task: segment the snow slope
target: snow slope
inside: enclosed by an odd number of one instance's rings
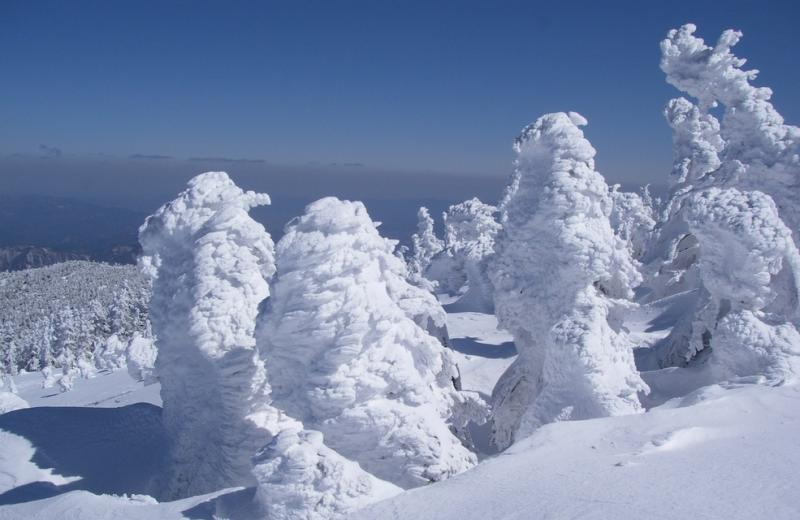
[[[360,520],[384,519],[495,520],[559,518],[631,519],[648,518],[742,519],[749,518],[793,519],[800,510],[800,497],[796,488],[796,469],[800,463],[796,432],[800,431],[800,390],[797,386],[771,387],[748,385],[738,388],[708,387],[645,414],[549,424],[500,455],[488,460],[468,472],[430,487],[413,490],[375,505],[353,516]]]

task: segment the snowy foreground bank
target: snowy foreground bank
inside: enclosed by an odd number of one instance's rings
[[[708,385],[637,415],[549,424],[499,455],[484,454],[484,460],[474,468],[448,480],[400,494],[352,516],[361,519],[616,518],[796,518],[800,497],[796,492],[795,473],[800,464],[796,433],[800,430],[800,387],[743,384],[736,386]],[[247,518],[252,490],[231,489],[161,504],[146,495],[164,449],[157,385],[144,386],[130,379],[124,370],[78,381],[71,392],[60,393],[40,388],[38,373],[17,376],[18,394],[32,406],[0,417],[0,519],[107,519]],[[497,332],[494,316],[476,313],[452,313],[447,318],[466,389],[487,393],[516,355],[507,335]],[[661,401],[694,385],[691,369],[670,368],[642,374]],[[669,317],[669,309],[656,303],[629,317],[642,341],[658,340],[664,331],[644,332]],[[668,381],[673,388],[660,387],[660,381]]]

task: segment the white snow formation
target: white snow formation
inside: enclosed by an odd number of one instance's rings
[[[701,111],[705,114],[709,108],[722,104],[725,110],[719,129],[725,145],[721,155],[722,169],[717,175],[727,184],[732,184],[741,189],[762,191],[774,199],[781,218],[791,230],[796,242],[800,231],[800,128],[787,124],[771,103],[772,90],[767,87],[755,87],[750,83],[757,78],[758,70],[743,70],[746,60],[733,55],[731,48],[742,38],[742,32],[725,30],[714,47],[707,46],[703,40],[695,36],[696,26],[687,24],[678,29],[672,30],[661,44],[662,54],[661,66],[669,83],[698,100]]]
[[[436,236],[434,228],[434,221],[427,208],[423,206],[418,209],[418,230],[412,237],[412,256],[409,262],[409,278],[417,285],[423,284],[427,289],[435,289],[435,285],[430,288],[426,283],[425,274],[435,256],[444,250],[444,242]]]
[[[269,295],[268,280],[274,273],[273,241],[263,227],[248,216],[249,208],[270,202],[268,195],[242,191],[224,172],[207,172],[190,180],[187,189],[148,218],[140,230],[140,240],[143,250],[140,266],[154,280],[150,314],[157,347],[156,371],[161,384],[164,426],[171,440],[169,470],[164,496],[179,497],[208,492],[221,488],[252,483],[251,457],[272,438],[263,421],[270,411],[264,367],[256,351],[254,332],[259,303]]]
[[[412,319],[420,313],[418,303],[429,306],[433,295],[408,283],[405,263],[393,254],[397,242],[381,237],[363,204],[328,197],[308,205],[305,214],[291,222],[277,247],[278,271],[266,311],[259,325],[258,341],[268,367],[274,404],[309,428],[323,432],[326,444],[379,478],[407,488],[441,480],[473,466],[477,459],[454,433],[483,412],[477,396],[456,391],[453,384],[459,373],[448,351]]]
[[[464,273],[468,289],[458,302],[460,309],[481,312],[493,312],[493,288],[486,272],[487,266],[494,251],[494,242],[500,226],[495,217],[498,208],[481,202],[477,197],[458,204],[453,205],[443,214],[445,229],[445,242],[447,250],[455,262],[457,269]]]
[[[786,378],[795,371],[793,342],[797,317],[796,250],[800,180],[800,129],[786,124],[770,102],[771,89],[751,86],[758,72],[741,70],[746,61],[733,55],[730,48],[740,40],[742,34],[728,29],[712,49],[694,35],[696,26],[689,24],[670,32],[662,44],[661,66],[669,83],[698,100],[697,106],[682,97],[671,101],[664,112],[672,128],[675,153],[671,199],[648,256],[652,263],[647,282],[651,300],[689,290],[694,296],[667,338],[655,348],[653,367],[682,366],[707,359],[717,380],[756,375],[772,380]],[[708,112],[720,103],[725,107],[721,122]]]
[[[500,326],[513,334],[519,357],[502,376],[493,393],[493,442],[501,449],[545,424],[554,421],[636,413],[642,410],[636,393],[648,390],[635,368],[631,347],[614,311],[619,299],[629,298],[640,276],[624,242],[614,233],[609,222],[612,204],[606,180],[593,168],[595,151],[578,127],[588,124],[578,113],[546,114],[524,129],[515,142],[515,170],[501,206],[502,230],[497,239],[494,258],[489,271],[495,287],[495,306]]]

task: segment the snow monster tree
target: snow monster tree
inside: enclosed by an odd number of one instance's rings
[[[479,398],[454,389],[457,370],[447,350],[413,320],[411,292],[419,292],[419,302],[426,303],[433,296],[407,282],[405,264],[393,254],[396,242],[381,237],[362,203],[325,198],[309,205],[304,215],[291,222],[277,247],[278,269],[268,306],[259,325],[258,340],[270,373],[274,404],[290,415],[324,434],[326,444],[378,477],[406,488],[441,480],[475,465],[477,459],[454,433],[481,412]]]
[[[579,128],[587,120],[573,112],[548,114],[525,128],[515,142],[515,170],[500,207],[502,229],[496,241],[495,256],[488,272],[495,287],[495,307],[500,325],[513,334],[519,357],[502,376],[493,393],[493,443],[502,449],[548,422],[635,413],[642,410],[637,393],[649,390],[636,371],[631,347],[614,312],[640,278],[625,242],[615,235],[609,222],[612,204],[607,183],[594,168],[594,149]]]
[[[254,332],[259,303],[269,295],[268,279],[274,274],[273,242],[264,228],[248,216],[250,207],[270,203],[268,195],[241,191],[224,172],[208,172],[193,178],[184,192],[151,215],[140,229],[140,240],[143,250],[141,266],[153,281],[150,315],[157,348],[156,370],[161,384],[164,426],[170,441],[164,497],[179,497],[205,493],[222,488],[253,483],[250,458],[272,439],[265,418],[274,414],[269,404],[264,368],[256,350]]]

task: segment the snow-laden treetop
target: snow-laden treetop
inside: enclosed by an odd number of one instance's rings
[[[190,179],[187,189],[174,200],[158,209],[140,229],[140,240],[144,253],[140,261],[143,271],[156,279],[163,275],[190,274],[193,278],[187,285],[195,296],[184,301],[196,301],[192,314],[197,323],[205,322],[205,330],[201,343],[207,355],[223,355],[228,347],[237,344],[253,344],[252,331],[247,327],[229,327],[228,321],[238,322],[237,313],[248,314],[247,322],[253,321],[256,304],[270,294],[267,282],[275,272],[273,242],[263,226],[249,217],[248,210],[254,206],[270,204],[269,195],[242,190],[223,172],[208,172]],[[229,306],[241,300],[243,308],[229,308],[223,312],[220,306],[221,302]],[[230,337],[229,330],[241,330],[240,337]],[[247,296],[243,299],[235,295],[239,291],[245,291]],[[165,263],[170,264],[166,273],[161,268]],[[179,283],[173,280],[168,285]]]

